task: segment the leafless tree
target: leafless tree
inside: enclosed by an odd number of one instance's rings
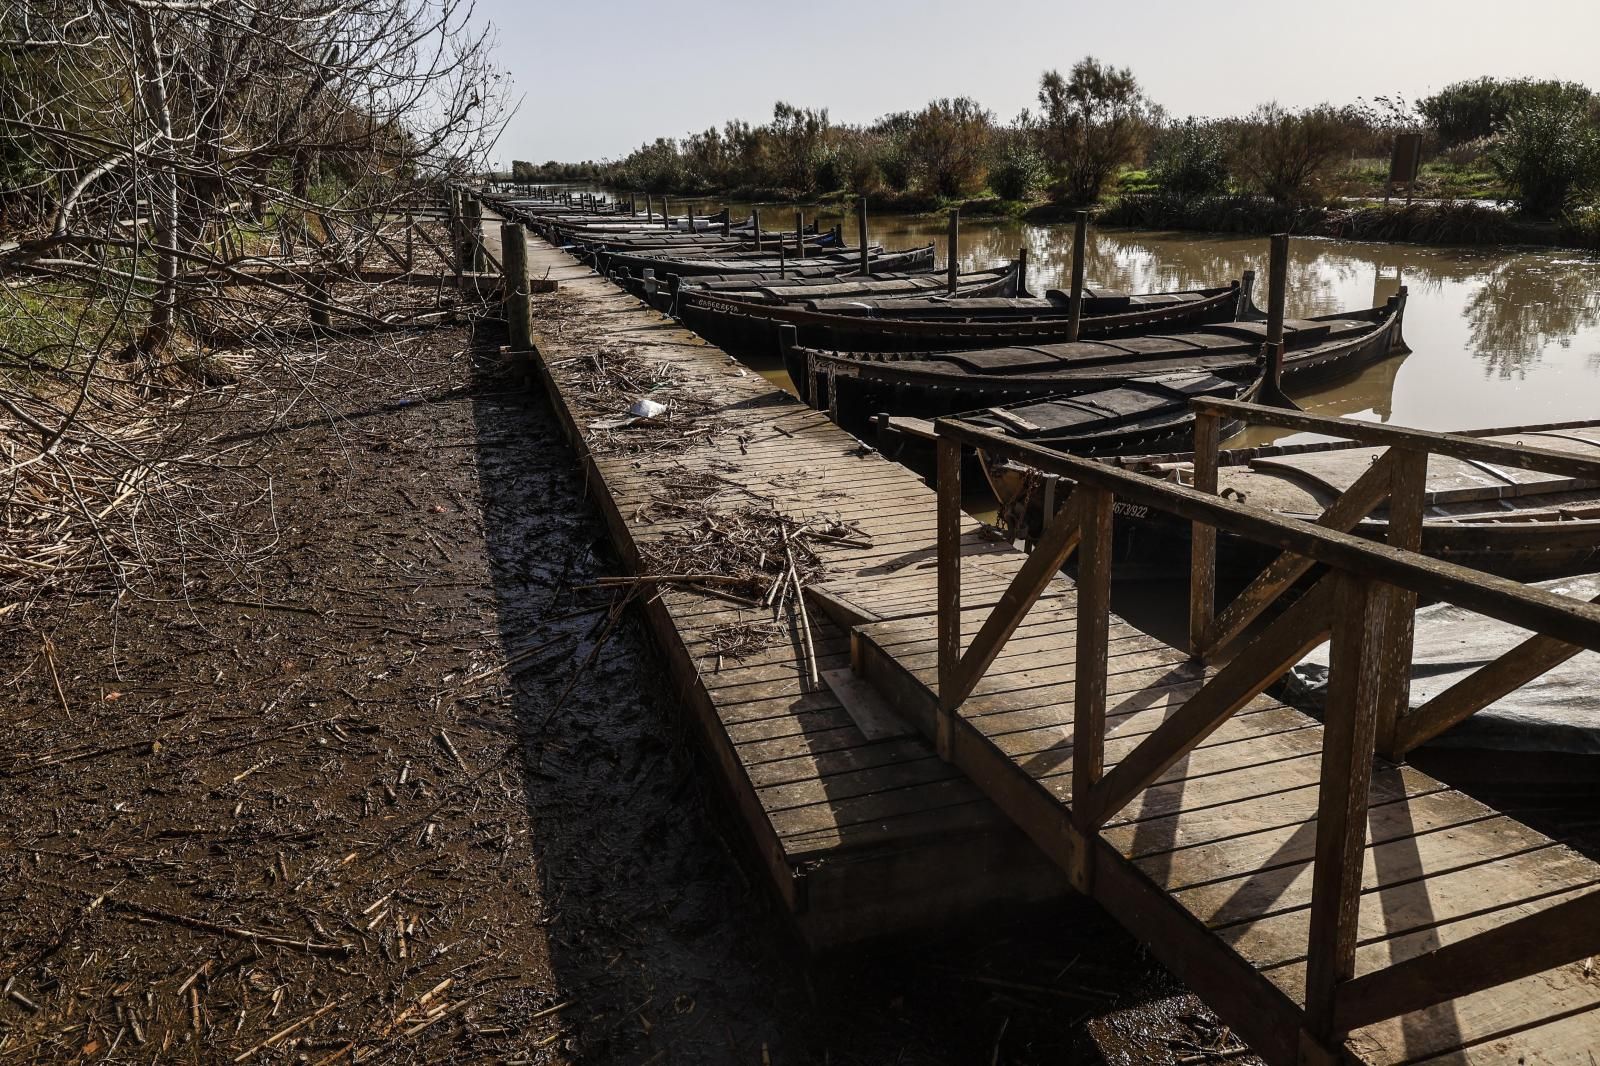
[[[130,396],[170,401],[174,392],[206,381],[209,352],[228,341],[279,327],[307,302],[347,324],[379,324],[371,298],[337,300],[328,279],[354,278],[368,252],[384,245],[383,228],[420,190],[473,171],[495,140],[506,115],[507,80],[492,64],[492,39],[467,0],[13,0],[0,7],[0,447],[11,484],[0,486],[0,509],[10,531],[40,522],[39,506],[85,519],[90,544],[110,500],[126,497],[128,471],[141,466],[140,443],[152,431],[130,416]],[[77,500],[60,475],[69,461],[95,463],[103,500]],[[18,557],[0,547],[0,573],[59,565],[57,559]]]

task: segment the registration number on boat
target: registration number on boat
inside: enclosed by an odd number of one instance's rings
[[[1113,514],[1136,519],[1142,519],[1149,516],[1149,508],[1144,505],[1120,502],[1113,502]]]

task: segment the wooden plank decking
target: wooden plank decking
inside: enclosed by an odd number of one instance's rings
[[[1041,855],[1068,866],[1062,826],[1070,818],[1076,594],[1072,581],[1058,576],[957,713],[948,762],[935,754],[937,661],[934,493],[909,472],[867,451],[816,413],[776,396],[770,386],[539,240],[530,241],[530,273],[559,280],[560,294],[534,297],[540,372],[581,451],[589,434],[566,393],[573,358],[606,346],[628,346],[639,358],[671,362],[683,379],[717,400],[732,432],[669,456],[588,455],[594,490],[625,559],[672,530],[644,510],[673,471],[713,471],[801,519],[823,514],[855,523],[872,545],[827,549],[828,576],[812,616],[821,670],[855,666],[922,735],[867,739],[830,689],[807,685],[793,644],[785,642],[736,663],[719,660],[708,643],[720,625],[752,614],[698,590],[666,589],[648,607],[650,620],[773,879],[809,937],[822,944],[901,924],[934,921],[979,903],[1042,897],[1063,884]],[[1273,1062],[1297,1061],[1323,729],[1316,721],[1263,695],[1252,701],[1111,820],[1097,836],[1092,893]],[[1379,761],[1373,774],[1356,968],[1362,974],[1564,901],[1600,883],[1600,866],[1416,770]],[[1577,963],[1356,1031],[1344,1045],[1352,1062],[1589,1063],[1600,1042],[1600,975]],[[1200,687],[1208,673],[1185,654],[1113,617],[1108,638],[1106,768],[1110,768]],[[1026,557],[967,524],[962,531],[962,626],[968,641]]]
[[[771,618],[694,589],[666,588],[646,606],[653,634],[668,658],[679,695],[692,710],[768,871],[807,941],[819,946],[946,920],[981,905],[1047,897],[1064,890],[1065,881],[955,767],[942,762],[918,735],[868,740],[827,685],[812,686],[804,676],[791,627],[778,644],[738,661],[715,654],[710,641],[728,623]],[[822,548],[830,577],[876,583],[887,596],[932,569],[933,494],[914,474],[862,447],[830,422],[540,239],[529,237],[529,272],[559,282],[559,293],[532,296],[538,371],[591,474],[591,489],[624,559],[635,565],[641,546],[675,532],[676,524],[640,513],[675,473],[708,471],[756,493],[786,515],[846,520],[867,535],[871,548]],[[719,400],[723,431],[704,443],[664,456],[590,453],[586,416],[574,401],[575,359],[602,349],[669,365],[684,388]],[[810,615],[820,670],[849,667],[849,634],[821,610]],[[970,549],[976,563],[1000,550],[978,539],[974,522]],[[991,583],[1004,587],[1004,570]]]

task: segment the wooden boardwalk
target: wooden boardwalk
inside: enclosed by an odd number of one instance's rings
[[[742,609],[694,588],[665,588],[646,608],[653,634],[669,660],[679,696],[691,709],[762,860],[804,937],[816,947],[943,921],[981,905],[1049,897],[1064,890],[1065,880],[956,768],[944,763],[907,727],[890,736],[867,737],[826,684],[812,686],[804,673],[792,619],[782,619],[783,640],[740,661],[715,654],[712,641],[731,623],[768,621],[771,612]],[[830,577],[913,588],[932,560],[933,494],[914,474],[868,450],[831,423],[545,242],[529,237],[529,274],[558,281],[558,293],[532,296],[538,370],[570,435],[591,470],[591,490],[626,561],[636,566],[641,548],[676,531],[676,525],[640,513],[678,474],[709,471],[731,483],[748,486],[783,513],[803,519],[821,516],[848,522],[867,536],[871,548],[822,548]],[[717,398],[721,430],[700,444],[663,456],[591,453],[587,415],[575,401],[582,357],[598,351],[623,352],[643,362],[669,364],[681,389]],[[820,670],[849,669],[849,634],[824,612],[813,609],[810,621]],[[975,558],[1012,555],[977,539],[973,523],[970,548]]]
[[[1302,1042],[1320,802],[1326,802],[1323,725],[1265,695],[1252,698],[1096,829],[1090,856],[1072,843],[1078,587],[1057,574],[965,700],[945,719],[938,708],[940,658],[935,493],[858,442],[540,240],[530,241],[530,274],[558,280],[558,294],[533,296],[539,372],[593,475],[592,489],[629,564],[678,528],[654,507],[682,473],[712,474],[799,519],[825,516],[853,524],[867,540],[824,550],[828,579],[811,593],[817,664],[848,697],[809,683],[793,625],[778,643],[736,663],[712,650],[726,625],[762,616],[702,591],[669,587],[649,601],[648,618],[775,884],[811,941],[824,944],[955,915],[975,905],[1043,897],[1063,887],[1062,869],[1145,942],[1271,1062],[1596,1063],[1600,1046],[1600,975],[1580,961],[1356,1028],[1330,1057],[1324,1045]],[[1356,977],[1579,898],[1600,883],[1600,866],[1414,769],[1375,761],[1354,922]],[[591,451],[595,413],[575,402],[586,354],[610,350],[673,366],[678,387],[715,400],[718,431],[669,455]],[[1217,672],[1111,615],[1105,631],[1105,773],[1168,720]],[[969,643],[1029,558],[964,521],[959,534],[962,644]]]

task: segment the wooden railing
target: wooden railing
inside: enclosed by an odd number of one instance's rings
[[[1536,633],[1523,647],[1480,671],[1473,696],[1418,719],[1430,724],[1480,702],[1486,692],[1513,688],[1581,649],[1600,650],[1600,607],[1416,553],[1426,458],[1432,452],[1600,480],[1600,463],[1562,452],[1320,418],[1249,405],[1208,401],[1200,405],[1195,487],[1163,481],[1091,460],[1069,456],[949,419],[938,420],[937,632],[939,750],[949,755],[957,712],[1063,563],[1078,552],[1072,772],[1070,880],[1081,890],[1093,891],[1093,837],[1116,814],[1322,641],[1332,641],[1319,790],[1308,947],[1304,1030],[1308,1051],[1328,1056],[1347,1031],[1600,953],[1600,891],[1407,961],[1355,978],[1355,952],[1369,791],[1379,733],[1408,695],[1413,607],[1418,596],[1446,601]],[[1144,506],[1193,523],[1192,619],[1199,651],[1232,644],[1233,656],[1109,772],[1104,767],[1112,507],[1117,500]],[[965,446],[1069,479],[1075,487],[966,650],[961,647],[961,454]],[[1390,451],[1314,524],[1215,495],[1215,458],[1220,420],[1242,418],[1386,444]],[[1283,554],[1220,618],[1212,616],[1218,532],[1280,549]],[[1316,563],[1327,569],[1309,590],[1261,633],[1241,636],[1249,622]],[[1373,543],[1345,531],[1386,498],[1395,544]]]

